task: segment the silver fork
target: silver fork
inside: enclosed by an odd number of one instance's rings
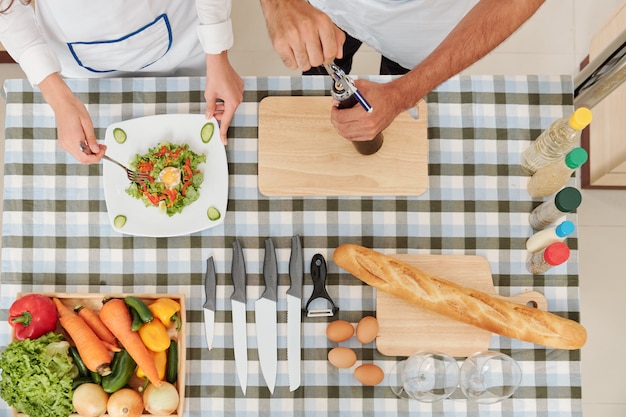
[[[105,154],[103,158],[117,165],[125,170],[128,179],[133,182],[138,183],[149,181],[151,177],[146,173],[141,173],[133,170],[129,168]],[[82,152],[89,155],[94,153],[85,145],[82,141],[79,146]]]

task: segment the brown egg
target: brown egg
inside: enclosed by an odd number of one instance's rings
[[[356,379],[364,385],[373,386],[378,385],[384,378],[384,373],[382,369],[376,365],[370,364],[363,364],[356,368],[354,372]]]
[[[330,363],[334,366],[338,368],[349,368],[353,366],[356,362],[357,358],[356,353],[352,349],[344,347],[335,347],[329,351],[328,355],[328,359]]]
[[[359,322],[356,329],[356,336],[360,343],[367,344],[375,340],[377,336],[379,328],[378,322],[376,318],[372,316],[364,316]]]
[[[326,330],[326,334],[329,340],[337,343],[345,341],[349,339],[354,333],[354,327],[349,322],[342,320],[337,320],[332,322],[328,325]]]

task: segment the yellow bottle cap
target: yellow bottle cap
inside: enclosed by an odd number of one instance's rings
[[[581,130],[591,123],[592,119],[592,112],[587,108],[581,107],[572,114],[569,119],[569,124],[573,129],[577,130]]]

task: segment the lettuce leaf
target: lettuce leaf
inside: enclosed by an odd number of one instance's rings
[[[72,379],[73,363],[68,354],[69,344],[63,340],[63,336],[52,332],[33,340],[29,339],[11,342],[2,353],[0,360],[0,397],[17,410],[27,414],[31,417],[66,417],[73,412],[72,399]]]

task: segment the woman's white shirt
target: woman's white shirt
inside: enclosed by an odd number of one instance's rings
[[[130,2],[126,0],[41,0],[36,2],[36,10],[17,1],[8,12],[0,16],[0,41],[11,55],[20,65],[34,86],[55,71],[68,78],[91,78],[132,75],[205,75],[205,53],[217,54],[230,48],[233,43],[232,27],[230,19],[231,0],[134,0]]]

